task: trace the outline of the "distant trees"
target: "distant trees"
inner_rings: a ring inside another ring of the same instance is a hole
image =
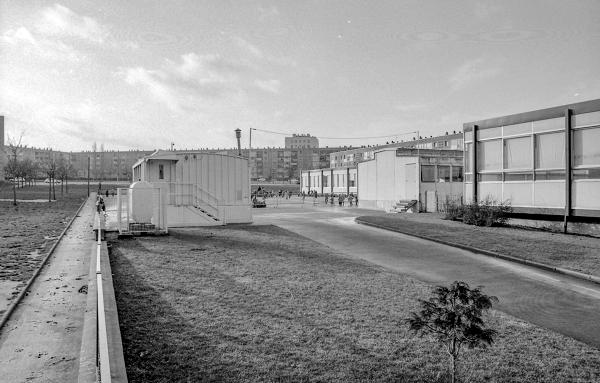
[[[482,314],[492,308],[492,303],[497,301],[497,297],[484,295],[479,288],[471,289],[467,283],[460,281],[455,281],[449,288],[444,286],[437,286],[428,300],[420,300],[423,309],[417,313],[412,312],[410,318],[406,320],[410,330],[421,336],[426,335],[431,335],[439,342],[444,345],[450,357],[450,364],[451,382],[456,383],[457,365],[462,345],[470,348],[491,345],[497,332],[491,328],[486,328],[482,318]]]

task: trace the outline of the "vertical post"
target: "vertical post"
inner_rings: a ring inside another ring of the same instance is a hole
[[[349,188],[350,188],[349,184],[350,178],[350,169],[348,166],[347,170],[346,179],[346,187],[347,191],[346,195],[348,196],[350,193]]]
[[[119,233],[121,233],[122,222],[122,213],[121,211],[122,207],[121,192],[121,188],[117,188],[117,221]]]
[[[87,161],[88,159],[87,174],[87,192],[88,198],[90,195],[90,156],[88,156]]]
[[[477,154],[477,142],[478,144],[477,136],[478,126],[473,124],[472,133],[473,136],[472,141],[472,150],[471,161],[472,165],[473,189],[472,202],[478,202],[478,188],[477,171],[478,167]]]
[[[333,167],[331,170],[330,182],[330,186],[331,194],[333,194],[333,182],[334,176],[333,178],[334,172]]]
[[[311,189],[311,174],[309,169],[308,172],[308,176],[307,174],[308,182],[308,193],[310,193]]]
[[[564,213],[563,232],[567,234],[568,224],[568,219],[571,213],[572,203],[572,181],[571,166],[572,168],[571,160],[572,156],[571,151],[571,135],[572,127],[571,123],[572,109],[566,109],[565,112],[565,206]]]
[[[324,186],[323,184],[324,172],[325,171],[321,170],[321,180],[320,184],[321,188],[321,195],[325,194],[324,193]]]

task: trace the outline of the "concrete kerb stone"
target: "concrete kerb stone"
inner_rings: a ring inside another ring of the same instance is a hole
[[[110,369],[110,381],[114,383],[127,383],[127,378],[118,315],[108,251],[106,242],[102,242],[100,249],[100,267],[102,278],[102,284],[104,300],[104,310],[106,321],[106,332],[108,340],[108,350]],[[88,294],[87,305],[84,320],[84,326],[79,365],[78,383],[94,383],[98,381],[99,371],[97,367],[98,355],[98,312],[97,291],[98,293],[96,264],[97,248],[96,241],[90,250],[90,269],[88,279]]]
[[[88,288],[85,314],[84,315],[82,338],[79,363],[78,383],[96,383],[98,374],[97,365],[97,297],[96,274],[96,250],[97,244],[94,242],[90,249],[91,258],[90,261],[90,268],[88,278]]]
[[[18,305],[26,295],[34,282],[49,259],[53,255],[54,251],[72,224],[79,214],[83,207],[88,202],[89,198],[84,200],[59,236],[56,241],[51,248],[48,253],[44,258],[39,266],[35,271],[32,277],[28,281],[24,287],[19,294],[7,309],[0,320],[0,332],[8,321],[14,311]]]
[[[576,278],[590,282],[595,283],[600,285],[600,277],[595,276],[575,271],[549,265],[542,263],[497,253],[490,251],[439,239],[417,234],[406,232],[400,229],[374,223],[363,220],[358,217],[354,219],[357,223],[382,229],[392,231],[411,236],[434,242],[458,248],[480,254],[518,263],[557,273],[570,276]]]

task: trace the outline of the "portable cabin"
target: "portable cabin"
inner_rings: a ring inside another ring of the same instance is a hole
[[[448,150],[397,148],[389,148],[375,153],[374,159],[358,163],[358,194],[361,207],[393,211],[400,207],[412,207],[413,211],[437,212],[441,209],[444,202],[461,200],[463,187],[463,152],[459,150]]]
[[[348,195],[357,193],[357,169],[354,165],[353,167],[344,167],[308,170],[302,172],[301,183],[301,191],[307,193],[316,191],[319,195],[330,194],[343,194]]]
[[[203,226],[222,225],[232,223],[248,223],[252,221],[248,159],[243,157],[194,151],[179,152],[158,150],[152,154],[144,157],[133,165],[133,182],[146,182],[159,189],[161,197],[165,199],[167,223],[169,227]]]

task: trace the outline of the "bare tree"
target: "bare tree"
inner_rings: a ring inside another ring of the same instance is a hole
[[[49,190],[48,199],[51,203],[52,198],[56,199],[55,190],[54,186],[57,169],[57,165],[55,159],[52,157],[47,163],[43,164],[43,169],[48,178],[49,184]]]
[[[4,169],[6,174],[12,179],[13,185],[13,205],[16,206],[17,204],[16,192],[17,182],[19,175],[21,171],[20,166],[20,162],[18,156],[22,148],[21,142],[22,142],[23,133],[21,133],[18,139],[14,137],[7,136],[7,146],[9,157],[8,162]]]

